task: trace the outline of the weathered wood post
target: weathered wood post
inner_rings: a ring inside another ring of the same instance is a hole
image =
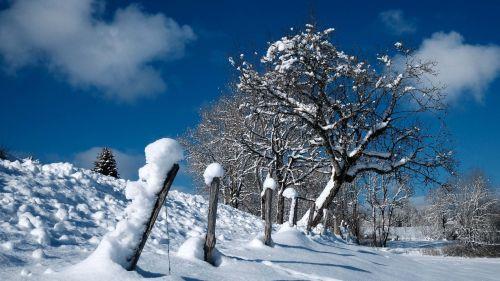
[[[268,246],[272,246],[272,240],[271,236],[272,228],[271,214],[272,208],[272,196],[273,190],[269,188],[267,188],[265,192],[265,227],[264,240],[264,244]]]
[[[126,268],[127,271],[135,270],[136,266],[146,242],[154,225],[155,222],[168,194],[170,188],[174,180],[179,169],[179,164],[174,164],[168,173],[163,184],[162,188],[157,195],[157,199],[155,203],[148,221],[146,225],[140,241],[137,247],[134,251],[131,257],[127,258],[128,265]]]
[[[328,209],[324,208],[323,209],[323,226],[322,235],[326,234],[327,229],[328,217]]]
[[[263,193],[261,196],[265,197],[265,203],[264,207],[265,215],[265,219],[264,240],[264,244],[268,246],[272,246],[273,244],[271,236],[272,228],[271,211],[272,213],[272,195],[273,191],[276,187],[276,183],[272,177],[270,172],[266,178],[263,184]]]
[[[216,242],[215,233],[217,210],[219,188],[220,186],[220,181],[224,174],[224,171],[221,165],[217,163],[212,163],[207,166],[203,175],[205,183],[210,190],[209,200],[208,217],[207,233],[206,234],[204,246],[204,260],[210,264],[215,265],[215,261],[213,255],[213,251],[215,247]]]
[[[312,228],[312,224],[314,216],[315,208],[315,203],[312,199],[310,202],[309,216],[308,217],[306,232],[309,233],[311,232]]]
[[[298,201],[297,197],[296,197],[294,198],[293,198],[291,203],[291,207],[290,211],[293,212],[290,214],[291,224],[292,226],[296,226],[297,225]]]
[[[214,265],[215,261],[213,259],[213,250],[215,246],[216,242],[215,233],[216,220],[218,199],[218,195],[220,183],[220,179],[217,177],[212,180],[210,187],[209,207],[208,212],[208,224],[204,247],[204,260],[210,264]]]
[[[338,223],[337,218],[334,214],[333,216],[334,220],[334,234],[337,235],[341,235],[340,230]]]
[[[260,202],[261,206],[260,215],[262,220],[265,220],[265,206],[266,202],[265,197],[265,192],[263,197],[262,195],[260,199],[262,201]],[[264,193],[264,188],[263,191]]]

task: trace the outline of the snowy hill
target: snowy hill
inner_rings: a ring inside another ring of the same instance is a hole
[[[44,165],[29,160],[19,161],[0,161],[0,280],[112,280],[134,280],[146,278],[162,280],[403,280],[495,280],[500,272],[500,259],[467,259],[394,254],[387,251],[347,244],[331,236],[305,235],[302,231],[285,227],[273,233],[274,248],[265,247],[255,239],[263,228],[259,218],[223,205],[219,205],[217,227],[217,248],[222,254],[222,264],[218,267],[213,267],[199,260],[182,258],[177,252],[181,244],[191,237],[199,237],[206,229],[207,203],[202,197],[174,191],[169,192],[167,203],[168,216],[163,210],[159,217],[140,260],[137,272],[128,272],[118,267],[105,267],[98,264],[80,263],[94,250],[104,234],[113,229],[117,222],[123,215],[127,201],[124,194],[125,181],[99,175],[91,171],[77,168],[67,163],[59,163]],[[169,275],[168,249],[168,236],[171,243],[171,272]]]

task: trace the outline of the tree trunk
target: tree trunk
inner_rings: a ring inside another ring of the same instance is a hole
[[[158,215],[160,210],[163,205],[168,194],[170,188],[174,180],[179,169],[179,164],[174,164],[168,173],[166,177],[162,188],[157,195],[157,199],[153,208],[151,214],[141,238],[132,256],[127,259],[128,265],[126,268],[127,271],[135,270],[136,266],[146,242],[153,227]]]
[[[377,246],[377,241],[376,236],[377,238],[376,231],[376,214],[375,207],[376,206],[372,205],[372,219],[373,235],[373,242],[374,246]],[[372,204],[374,204],[373,202]]]
[[[210,264],[215,265],[215,261],[213,258],[213,250],[215,246],[216,242],[215,233],[216,221],[217,211],[218,195],[220,182],[220,178],[214,178],[211,184],[210,189],[209,205],[208,216],[208,224],[204,247],[204,260]]]
[[[322,202],[318,202],[318,200],[316,200],[316,210],[321,210],[329,207],[330,204],[333,200],[339,191],[342,185],[342,181],[338,179],[333,178],[333,175],[332,178],[333,184],[332,188],[327,188],[328,186],[323,190],[321,194],[318,198],[323,198],[323,193],[325,193],[325,198]],[[323,213],[318,211],[314,215],[312,222],[312,227],[314,227],[319,223],[321,222],[322,214]]]
[[[271,236],[272,228],[271,214],[272,202],[272,189],[267,188],[265,192],[265,226],[264,241],[265,245],[270,246],[272,246],[272,240]]]

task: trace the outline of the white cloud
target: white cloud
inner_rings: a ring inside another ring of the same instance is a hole
[[[109,21],[102,20],[103,8],[102,2],[95,0],[15,0],[9,8],[0,12],[0,53],[11,71],[21,67],[37,64],[45,65],[50,70],[63,75],[72,85],[97,88],[110,96],[126,100],[132,100],[141,96],[153,95],[165,90],[166,85],[158,70],[150,64],[156,61],[182,57],[186,44],[196,38],[190,26],[181,26],[171,19],[161,14],[147,14],[134,5],[115,11],[113,18]]]
[[[480,101],[483,97],[484,91],[488,86],[500,74],[500,47],[496,45],[476,45],[466,44],[463,36],[453,31],[449,33],[439,32],[435,33],[429,38],[424,40],[415,55],[424,61],[433,61],[437,62],[436,69],[439,75],[429,77],[434,84],[446,86],[445,92],[449,101],[455,100],[459,97],[468,93],[473,94],[476,99]]]
[[[396,9],[390,10],[384,11],[379,14],[379,17],[383,24],[394,34],[399,35],[406,33],[413,33],[417,30],[415,20],[405,18],[402,10]]]
[[[145,159],[143,154],[132,154],[126,153],[116,149],[111,149],[117,163],[117,168],[121,178],[128,179],[138,179],[138,169],[145,164]],[[102,147],[93,147],[87,150],[76,154],[74,157],[72,162],[79,167],[88,169],[92,169],[97,156],[101,151]]]

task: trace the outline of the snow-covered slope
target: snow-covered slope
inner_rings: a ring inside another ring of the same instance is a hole
[[[127,272],[120,268],[81,263],[94,250],[104,234],[113,229],[117,222],[123,215],[127,201],[124,194],[125,181],[99,175],[87,170],[76,168],[66,162],[44,165],[26,160],[21,162],[0,161],[0,280],[17,280],[21,279],[41,280],[135,280],[145,278],[155,278],[159,280],[390,280],[494,280],[500,273],[500,259],[468,259],[399,255],[384,251],[347,244],[331,236],[307,236],[300,230],[284,228],[272,234],[276,246],[270,249],[254,240],[262,230],[262,223],[258,218],[223,205],[219,205],[217,227],[217,248],[222,254],[222,264],[217,268],[195,259],[186,259],[177,254],[180,245],[189,238],[202,235],[206,227],[207,203],[202,197],[174,191],[170,192],[167,201],[168,216],[163,210],[141,257],[137,272]],[[171,243],[171,272],[169,275],[168,248],[168,236]]]

